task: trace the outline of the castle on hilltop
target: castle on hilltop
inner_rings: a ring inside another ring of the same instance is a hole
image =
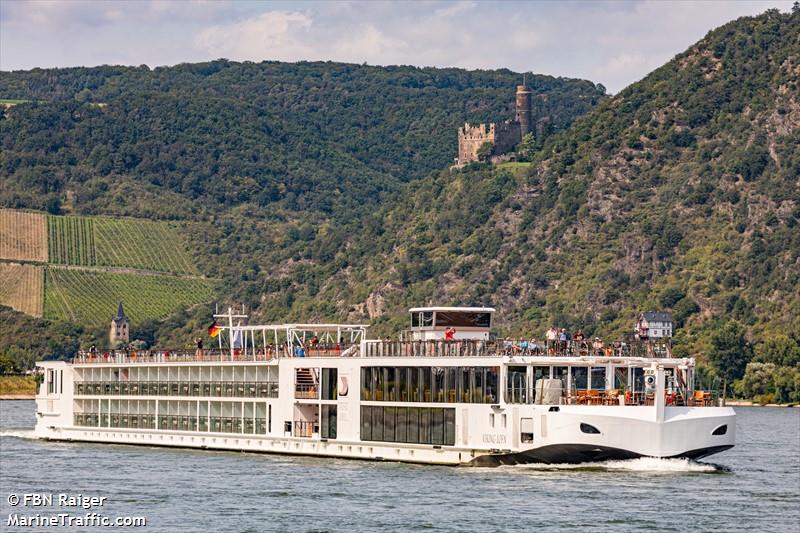
[[[458,156],[456,160],[456,166],[461,166],[479,160],[479,151],[484,144],[489,143],[491,148],[490,156],[498,156],[512,151],[519,143],[526,134],[533,132],[533,123],[531,99],[532,94],[524,80],[522,85],[517,86],[515,102],[515,119],[497,123],[484,123],[473,125],[466,123],[458,131]]]

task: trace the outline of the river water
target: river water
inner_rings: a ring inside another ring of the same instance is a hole
[[[108,497],[101,508],[69,510],[79,517],[93,511],[108,517],[144,516],[147,527],[113,528],[124,531],[204,532],[251,531],[525,531],[538,530],[557,531],[604,530],[800,532],[800,408],[737,408],[737,447],[699,462],[647,459],[606,462],[586,465],[522,466],[491,468],[459,468],[241,453],[177,450],[131,446],[44,442],[33,439],[34,401],[2,401],[0,413],[0,531],[99,531],[103,528],[61,527],[8,527],[9,513],[52,515],[64,510],[60,508],[10,507],[9,494],[46,493]]]

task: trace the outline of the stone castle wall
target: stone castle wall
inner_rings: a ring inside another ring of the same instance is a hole
[[[515,120],[509,120],[502,122],[473,125],[466,123],[458,131],[458,156],[456,160],[456,165],[461,166],[478,160],[477,152],[486,141],[493,144],[492,156],[496,156],[511,152],[521,140],[523,135],[533,130],[533,119],[531,111],[531,91],[524,85],[519,85],[517,89],[515,103]]]
[[[519,123],[511,121],[473,125],[467,123],[458,131],[458,152],[457,165],[464,165],[478,160],[477,152],[483,144],[488,142],[493,144],[493,155],[502,154],[512,150],[521,140]]]

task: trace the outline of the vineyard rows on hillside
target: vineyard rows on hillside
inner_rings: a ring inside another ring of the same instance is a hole
[[[182,274],[199,274],[186,250],[185,241],[176,229],[166,223],[143,220],[121,219],[99,217],[93,219],[97,254],[97,266],[122,266]]]
[[[109,321],[120,301],[124,302],[126,313],[133,320],[137,322],[149,319],[162,319],[181,307],[211,301],[213,297],[213,281],[194,278],[190,279],[172,276],[117,273],[48,267],[46,271],[44,313],[45,318],[70,321],[82,324],[101,325]]]
[[[7,209],[0,209],[0,259],[44,262],[48,260],[46,217],[44,214],[19,211]]]
[[[37,317],[42,316],[44,286],[43,281],[43,266],[0,263],[0,305],[4,305],[24,313]]]
[[[57,216],[48,216],[48,238],[50,262],[59,264],[92,266],[96,264],[96,255],[92,219],[85,217]]]
[[[195,275],[199,273],[186,251],[185,240],[175,228],[163,222],[129,219],[117,219],[106,217],[50,216],[48,220],[50,262],[56,264],[91,266],[123,267],[174,273]]]

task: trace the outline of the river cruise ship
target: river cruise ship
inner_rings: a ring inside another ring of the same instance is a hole
[[[523,345],[494,340],[489,336],[495,311],[491,308],[427,307],[410,309],[410,328],[397,340],[369,340],[365,324],[310,324],[240,325],[247,317],[230,312],[216,317],[224,322],[219,347],[212,350],[79,353],[72,362],[54,361],[39,362],[45,376],[37,396],[36,436],[44,439],[275,453],[451,465],[493,465],[527,463],[574,463],[643,457],[698,459],[734,446],[735,414],[715,392],[695,387],[695,361],[691,358],[673,358],[667,343],[617,344],[610,348],[574,341]]]

